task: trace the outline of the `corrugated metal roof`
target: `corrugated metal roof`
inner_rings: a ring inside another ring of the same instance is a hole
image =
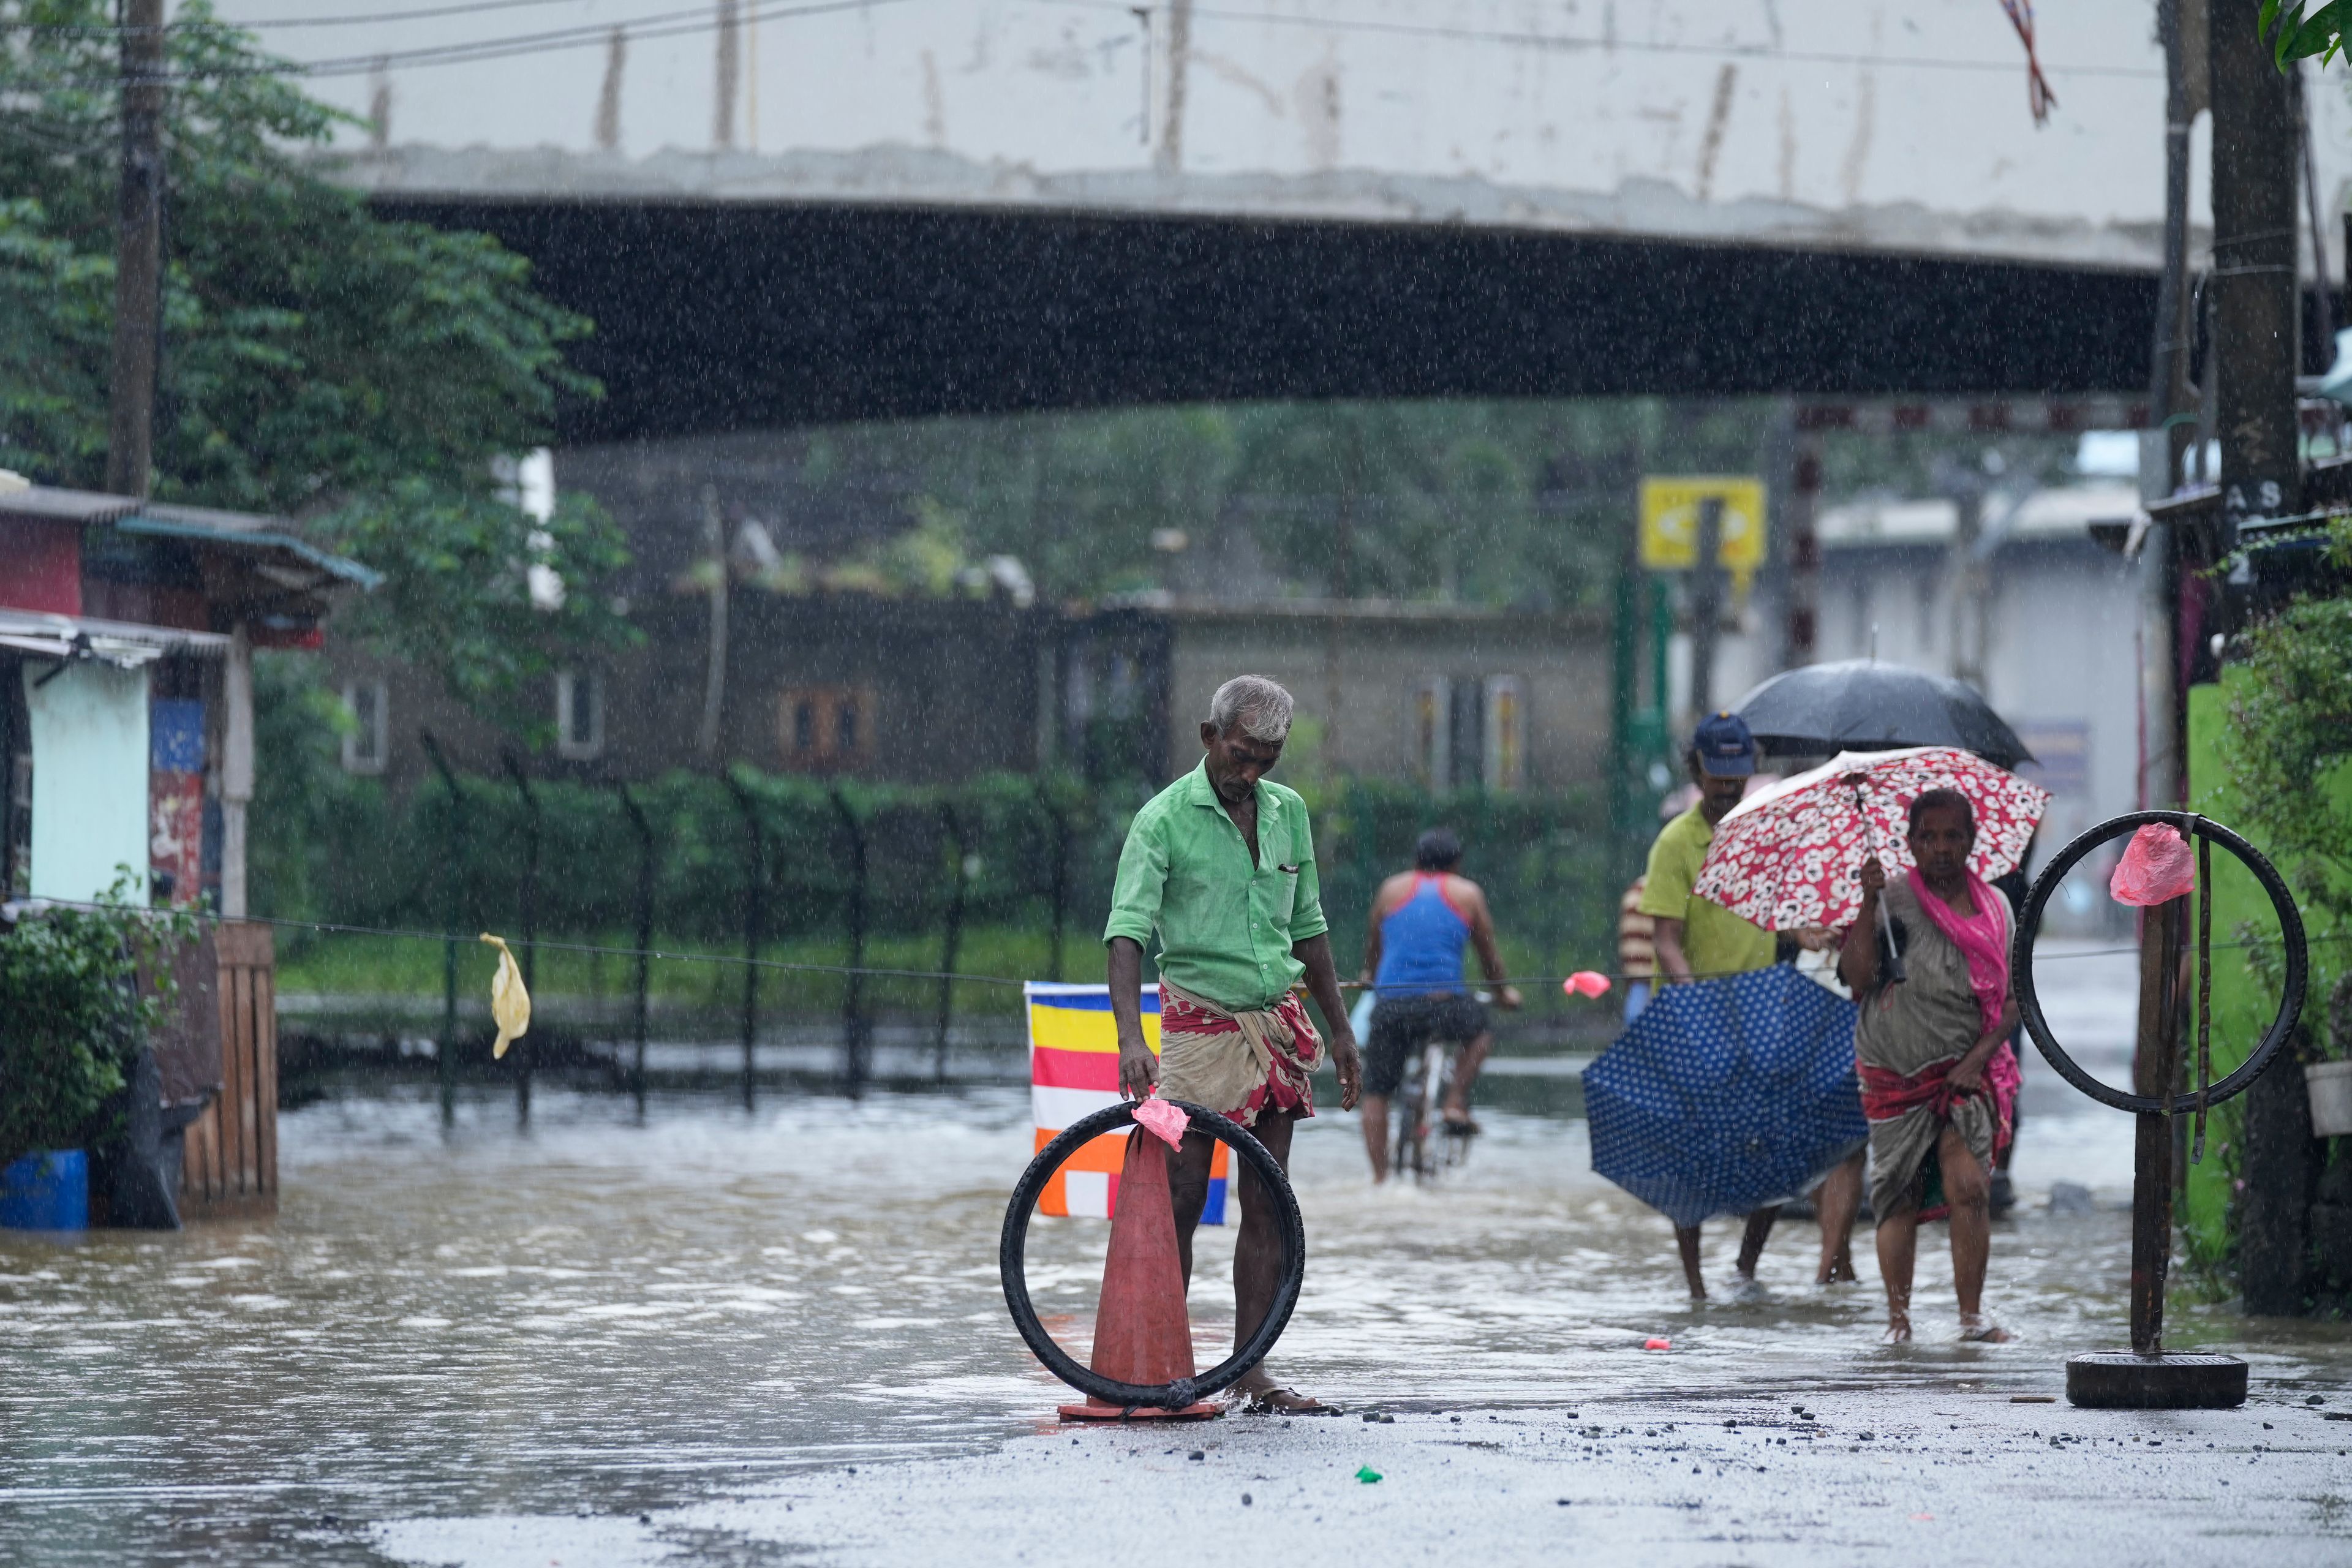
[[[0,608],[0,646],[48,658],[69,658],[81,652],[130,668],[167,652],[217,658],[226,654],[231,637],[219,634],[51,613]]]
[[[338,578],[370,590],[383,582],[382,574],[353,561],[328,552],[290,532],[284,519],[207,509],[150,503],[132,514],[114,521],[114,526],[125,533],[203,539],[225,543],[285,550]]]
[[[39,486],[0,491],[0,519],[64,522],[79,524],[111,522],[140,509],[136,499],[100,492],[89,492]]]
[[[383,581],[381,574],[360,563],[325,551],[300,537],[288,520],[278,517],[137,500],[126,496],[42,486],[0,491],[0,519],[47,521],[78,525],[106,524],[131,534],[199,539],[224,544],[287,552],[340,580],[371,590]]]

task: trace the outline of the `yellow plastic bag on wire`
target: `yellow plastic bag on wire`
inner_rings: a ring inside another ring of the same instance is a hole
[[[530,999],[516,961],[505,941],[486,931],[479,940],[497,948],[499,955],[499,965],[491,985],[491,1012],[498,1029],[493,1047],[494,1058],[503,1057],[511,1042],[527,1032],[530,1019]]]

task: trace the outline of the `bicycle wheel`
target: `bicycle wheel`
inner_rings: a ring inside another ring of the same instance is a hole
[[[1443,1107],[1453,1092],[1460,1060],[1458,1047],[1456,1051],[1447,1053],[1443,1094],[1437,1097],[1439,1126],[1442,1131],[1442,1165],[1449,1170],[1458,1167],[1465,1162],[1473,1139],[1465,1129],[1451,1121],[1443,1121]]]
[[[1443,1043],[1432,1041],[1423,1047],[1420,1071],[1419,1090],[1415,1103],[1421,1163],[1418,1173],[1424,1180],[1435,1175],[1447,1159],[1441,1134],[1439,1148],[1433,1156],[1430,1147],[1431,1135],[1440,1127],[1442,1098],[1446,1072],[1446,1052]]]
[[[1421,1089],[1422,1066],[1418,1058],[1409,1058],[1394,1103],[1398,1116],[1392,1170],[1397,1176],[1411,1173],[1418,1177],[1424,1173],[1426,1124],[1421,1114],[1422,1093]]]

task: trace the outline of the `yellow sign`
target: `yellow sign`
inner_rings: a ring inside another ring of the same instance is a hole
[[[1755,478],[1717,476],[1645,477],[1640,493],[1640,563],[1652,570],[1691,570],[1698,564],[1698,542],[1702,504],[1709,500],[1721,501],[1717,565],[1744,578],[1764,563],[1766,532],[1766,495],[1763,481]]]

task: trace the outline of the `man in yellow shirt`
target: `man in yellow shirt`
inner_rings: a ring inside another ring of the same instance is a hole
[[[1685,983],[1764,969],[1778,961],[1776,936],[1693,891],[1717,825],[1738,804],[1757,766],[1758,746],[1742,719],[1722,711],[1699,723],[1686,761],[1700,798],[1662,829],[1650,852],[1638,910],[1652,918],[1659,984]],[[1819,1283],[1853,1279],[1848,1243],[1862,1185],[1859,1151],[1826,1177],[1816,1200],[1823,1234]],[[1758,1259],[1780,1210],[1774,1205],[1749,1213],[1736,1268],[1742,1295],[1753,1290]],[[1691,1296],[1697,1300],[1706,1297],[1700,1263],[1700,1228],[1676,1226],[1676,1240]]]

